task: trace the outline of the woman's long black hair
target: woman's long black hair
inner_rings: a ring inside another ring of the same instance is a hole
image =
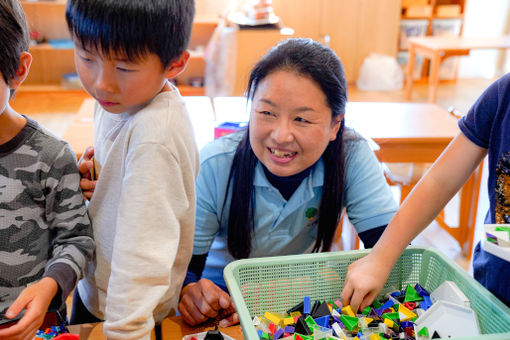
[[[344,113],[347,100],[347,87],[342,65],[335,53],[330,49],[310,39],[289,39],[280,43],[266,54],[256,65],[251,73],[248,86],[248,101],[252,100],[260,82],[271,73],[280,70],[286,70],[313,79],[321,88],[327,99],[327,103],[332,111],[332,119]],[[258,160],[250,146],[249,128],[235,151],[227,185],[227,193],[232,183],[232,191],[228,224],[228,250],[233,257],[239,259],[248,257],[251,252],[251,241],[254,229],[254,222],[255,201],[253,187],[255,168]],[[325,168],[324,184],[319,213],[317,236],[313,251],[329,250],[343,207],[344,183],[344,156],[342,136],[344,123],[343,119],[336,138],[329,143],[322,156]],[[223,205],[225,208],[228,194]]]

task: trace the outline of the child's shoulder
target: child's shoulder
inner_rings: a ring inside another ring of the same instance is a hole
[[[34,151],[36,151],[39,157],[48,160],[59,158],[65,155],[71,156],[72,152],[68,143],[54,134],[50,131],[33,120],[27,117],[27,128],[34,130],[30,137],[24,142],[25,146]],[[70,159],[75,160],[75,157]]]
[[[191,121],[187,112],[185,102],[177,91],[171,91],[158,94],[149,104],[134,115],[131,123],[134,136],[141,141],[160,143],[165,143],[169,140],[177,138],[194,139],[193,135]]]

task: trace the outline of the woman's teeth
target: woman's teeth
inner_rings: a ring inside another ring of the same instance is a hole
[[[291,157],[295,155],[297,153],[295,152],[286,152],[274,149],[270,149],[271,153],[277,157]]]

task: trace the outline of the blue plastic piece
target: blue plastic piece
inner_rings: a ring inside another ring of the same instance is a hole
[[[285,332],[290,333],[294,333],[295,331],[295,327],[291,326],[285,326],[284,331]]]
[[[430,293],[425,289],[418,283],[417,283],[414,288],[415,288],[416,292],[422,297],[426,296],[430,296]]]
[[[394,303],[395,304],[392,300],[388,300],[380,309],[384,310],[389,308],[393,307]]]
[[[257,330],[257,334],[259,339],[263,338],[262,337],[262,335],[263,331],[261,330]]]
[[[425,310],[429,309],[432,305],[432,303],[429,296],[428,295],[424,295],[423,297],[423,301],[420,302],[420,308],[424,310]]]
[[[278,328],[278,330],[274,333],[273,338],[274,339],[278,339],[283,335],[284,331],[282,328]]]
[[[402,320],[401,325],[402,328],[413,327],[414,323],[411,321],[403,321]]]
[[[303,313],[303,314],[307,315],[310,314],[310,298],[309,296],[305,296],[304,298]]]
[[[330,316],[324,316],[314,319],[317,324],[318,325],[320,326],[329,328],[329,322]]]
[[[399,297],[400,295],[401,297],[401,292],[399,291],[394,291],[396,292],[392,292],[390,295],[395,298]]]

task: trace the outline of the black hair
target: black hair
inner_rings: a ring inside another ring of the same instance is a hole
[[[66,8],[66,19],[71,35],[86,49],[93,49],[101,52],[105,55],[119,54],[126,56],[129,60],[136,61],[150,53],[157,54],[164,68],[168,66],[185,51],[188,45],[191,33],[195,9],[193,0],[68,0]]]
[[[2,52],[2,58],[0,58],[0,71],[6,83],[10,85],[11,79],[16,79],[16,74],[20,61],[20,56],[22,52],[27,52],[29,47],[29,34],[24,12],[18,0],[0,0],[0,49]],[[15,89],[10,92],[11,97],[14,95]]]
[[[310,39],[289,39],[280,43],[266,54],[255,66],[251,73],[247,91],[248,101],[252,100],[259,83],[271,73],[281,70],[289,71],[309,78],[319,85],[326,97],[328,105],[332,112],[332,120],[340,115],[344,114],[347,100],[347,86],[342,65],[335,53],[330,49]],[[251,251],[251,241],[254,225],[253,221],[255,206],[253,187],[255,168],[258,160],[251,147],[249,140],[249,128],[237,148],[235,153],[230,171],[227,187],[227,193],[232,183],[232,191],[228,224],[228,250],[234,258],[247,258]],[[324,183],[319,212],[317,236],[313,252],[329,250],[343,207],[344,183],[344,155],[342,138],[344,122],[342,119],[340,128],[337,133],[336,139],[330,142],[322,155],[325,168]]]

